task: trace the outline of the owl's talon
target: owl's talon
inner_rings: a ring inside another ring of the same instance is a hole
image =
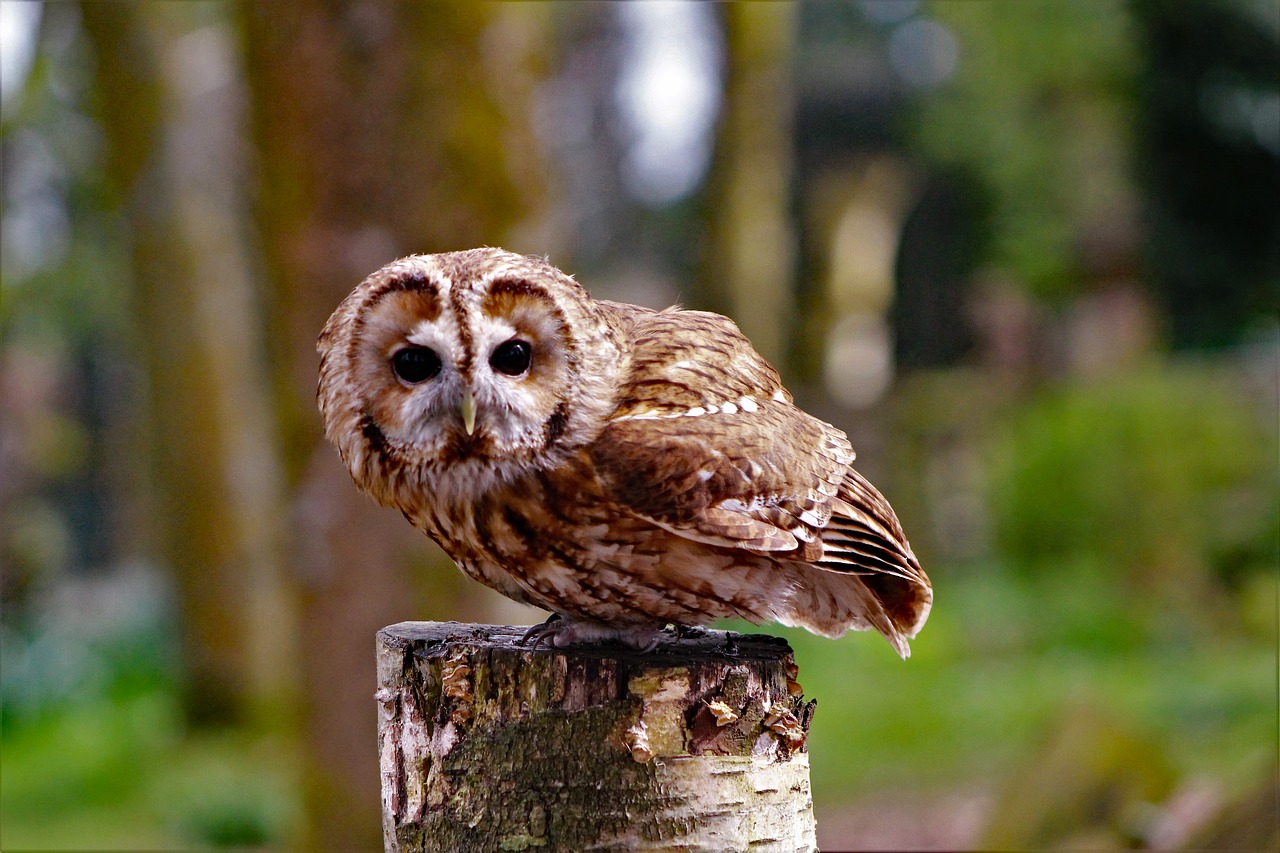
[[[536,649],[545,641],[554,646],[554,636],[563,628],[561,615],[557,613],[552,613],[543,622],[531,626],[522,636],[518,644],[523,647],[533,640],[532,648]]]

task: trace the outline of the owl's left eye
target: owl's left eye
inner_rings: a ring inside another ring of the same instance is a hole
[[[514,339],[505,342],[496,347],[490,358],[490,365],[499,372],[511,376],[517,376],[526,372],[531,365],[532,353],[532,346],[524,340]]]

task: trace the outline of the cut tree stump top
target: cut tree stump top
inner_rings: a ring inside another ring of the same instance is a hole
[[[787,851],[815,849],[806,746],[807,734],[815,703],[801,698],[792,651],[783,638],[718,631],[666,641],[648,653],[613,644],[534,649],[520,644],[525,627],[404,622],[378,632],[379,721],[385,841],[389,850],[628,850],[651,849]]]

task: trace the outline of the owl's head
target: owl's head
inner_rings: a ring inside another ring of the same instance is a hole
[[[543,261],[491,248],[442,254],[412,256],[390,263],[364,280],[333,313],[317,341],[321,359],[318,397],[328,439],[335,444],[359,486],[384,503],[395,504],[400,487],[425,485],[446,497],[464,498],[539,466],[558,464],[566,455],[593,440],[613,407],[624,345],[594,300],[569,277]]]

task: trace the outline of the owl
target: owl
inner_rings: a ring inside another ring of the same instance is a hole
[[[326,433],[361,490],[400,513],[444,548],[465,574],[515,600],[551,611],[552,617],[529,636],[556,646],[612,640],[651,650],[669,627],[695,627],[726,616],[800,627],[827,637],[874,628],[905,658],[932,605],[932,590],[889,503],[851,465],[855,455],[844,433],[798,408],[776,372],[728,317],[673,307],[662,311],[592,298],[574,279],[540,259],[484,248],[399,259],[369,276],[337,307],[319,336],[318,401]]]

